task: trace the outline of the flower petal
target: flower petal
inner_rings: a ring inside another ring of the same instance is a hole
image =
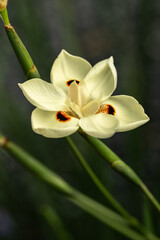
[[[65,104],[66,96],[62,91],[60,92],[55,88],[53,84],[49,83],[46,82],[40,79],[34,79],[27,81],[22,84],[18,84],[21,89],[22,89],[23,93],[29,102],[30,102],[35,106],[41,109],[46,110],[53,111],[62,110],[65,108]]]
[[[76,56],[70,54],[64,50],[62,50],[58,57],[53,64],[51,71],[51,82],[58,86],[64,90],[67,91],[68,88],[67,83],[68,81],[73,80],[77,80],[81,81],[86,75],[90,70],[92,67],[89,62],[84,59],[80,57]]]
[[[85,117],[87,117],[96,113],[98,110],[100,106],[100,101],[98,100],[94,100],[90,102],[81,109],[82,115]]]
[[[78,122],[80,121],[77,118],[71,117],[65,113],[63,112],[56,112],[46,111],[36,108],[32,113],[31,119],[33,131],[46,137],[51,138],[59,138],[67,136],[73,134],[74,132],[78,130],[79,126]]]
[[[148,121],[149,121],[149,117],[144,113],[144,109],[143,108],[138,102],[136,99],[130,96],[122,95],[117,95],[119,96],[115,96],[111,97],[104,102],[106,104],[108,104],[115,108],[115,117],[117,117],[120,123],[119,127],[118,132],[121,132],[131,130],[136,128],[144,124]]]
[[[79,96],[78,85],[75,83],[77,82],[74,82],[69,86],[68,91],[68,96],[71,100],[73,102],[77,104],[78,102],[78,94]]]
[[[104,113],[98,113],[100,114],[96,114],[89,117],[83,118],[80,119],[79,124],[83,131],[87,133],[87,134],[97,138],[108,138],[112,136],[116,131],[118,127],[119,123],[118,119],[111,115]]]
[[[90,93],[93,99],[99,99],[102,101],[106,100],[107,98],[111,96],[117,85],[117,73],[113,62],[113,58],[111,56],[110,58],[102,61],[96,64],[89,72],[86,76],[84,80],[85,83],[89,93]]]
[[[87,104],[88,102],[88,98],[85,85],[84,82],[79,83],[79,85],[77,85],[75,81],[73,82],[72,82],[68,88],[68,96],[71,100],[73,102],[77,104],[80,108]]]

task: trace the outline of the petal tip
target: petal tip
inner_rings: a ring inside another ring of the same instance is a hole
[[[59,55],[64,55],[64,56],[66,55],[71,56],[69,55],[73,56],[71,54],[64,49],[62,49]]]
[[[20,83],[18,83],[18,85],[22,90],[22,84]]]
[[[149,118],[147,114],[145,114],[146,116],[146,124],[149,120],[150,122],[150,116]]]
[[[114,62],[113,56],[112,55],[108,60],[112,62],[113,64]]]
[[[60,53],[60,54],[63,53],[61,54],[65,53],[69,53],[64,49],[62,49]]]

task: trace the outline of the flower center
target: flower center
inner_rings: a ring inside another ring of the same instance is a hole
[[[75,79],[71,79],[73,80],[70,80],[66,82],[67,86],[70,86],[72,82],[76,81],[75,82],[78,84],[80,83],[80,81]]]
[[[86,105],[87,101],[86,100],[85,86],[83,82],[81,81],[72,79],[67,82],[69,87],[68,88],[68,96],[67,103],[68,107],[67,112],[69,112],[69,115],[73,116],[77,118],[81,118],[82,117],[82,113],[81,110],[84,105]]]
[[[115,109],[112,105],[108,104],[104,104],[102,105],[101,105],[97,112],[98,113],[105,113],[113,115],[117,114],[116,113]]]

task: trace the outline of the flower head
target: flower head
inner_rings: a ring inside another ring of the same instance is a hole
[[[37,133],[50,138],[58,138],[67,136],[77,131],[79,127],[89,135],[99,138],[107,138],[112,136],[115,132],[119,132],[131,130],[145,123],[149,120],[148,116],[144,113],[143,107],[133,97],[124,95],[111,96],[117,85],[117,73],[113,62],[113,58],[111,57],[98,63],[93,67],[85,59],[69,54],[63,49],[53,64],[51,71],[51,83],[48,83],[38,78],[26,81],[25,83],[19,85],[25,96],[33,105],[37,107],[32,113],[31,120],[33,130]]]

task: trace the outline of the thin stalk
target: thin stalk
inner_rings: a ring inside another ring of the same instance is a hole
[[[155,240],[154,235],[147,230],[146,230],[144,226],[142,226],[140,222],[135,218],[128,213],[126,209],[124,209],[122,205],[118,202],[106,188],[103,184],[95,174],[88,164],[83,156],[74,143],[70,137],[66,137],[66,140],[71,148],[73,152],[78,159],[80,163],[89,176],[100,191],[104,196],[117,211],[124,217],[125,217],[129,224],[131,226],[139,231],[147,237],[147,239]]]
[[[73,238],[72,236],[65,227],[61,219],[56,212],[51,206],[47,205],[43,205],[42,207],[41,205],[40,211],[43,216],[51,227],[56,234],[57,238],[60,240],[73,240]]]
[[[54,189],[59,191],[59,193],[63,194],[69,200],[84,210],[104,223],[113,229],[117,231],[130,239],[135,240],[146,240],[148,239],[135,231],[130,229],[126,220],[121,216],[88,197],[73,188],[60,177],[45,166],[36,159],[30,155],[21,148],[12,142],[8,140],[2,135],[0,135],[0,147],[4,150],[16,160],[25,167],[35,174],[42,180],[48,184]]]
[[[8,13],[6,7],[4,10],[0,12],[0,15],[5,25],[8,25],[9,23]]]
[[[122,234],[130,239],[138,240],[147,239],[145,240],[149,239],[145,237],[136,232],[135,231],[128,228],[123,224],[122,225],[120,224],[116,221],[114,221],[108,218],[106,214],[105,216],[104,210],[105,209],[100,206],[98,207],[101,218],[101,221],[107,224],[108,226],[121,233],[124,233]],[[94,204],[97,203],[93,200],[85,196],[85,195],[78,192],[77,193],[71,200],[74,203],[87,212],[91,214],[96,217],[94,209]]]
[[[143,219],[143,223],[145,227],[146,228],[150,231],[154,233],[155,231],[154,229],[153,218],[151,210],[148,199],[147,200],[146,196],[143,196],[143,204],[142,209]]]
[[[9,40],[12,46],[17,57],[22,68],[27,79],[36,78],[40,78],[40,77],[39,73],[30,56],[28,52],[23,43],[16,32],[12,25],[10,24],[8,16],[7,9],[6,9],[1,12],[0,13],[0,14],[5,26],[5,30]]]
[[[118,212],[126,218],[127,218],[127,220],[131,219],[131,217],[127,211],[118,203],[112,195],[106,188],[95,174],[88,164],[85,159],[80,152],[70,137],[66,137],[66,139],[70,147],[75,155],[78,159],[80,163],[89,176],[100,191],[110,203]]]
[[[150,191],[143,182],[134,171],[131,167],[130,167],[124,162],[109,148],[101,141],[86,134],[81,130],[79,132],[92,146],[101,157],[110,164],[111,167],[122,175],[124,176],[138,186],[148,198],[153,205],[154,205],[156,209],[160,212],[160,205],[159,203]]]

